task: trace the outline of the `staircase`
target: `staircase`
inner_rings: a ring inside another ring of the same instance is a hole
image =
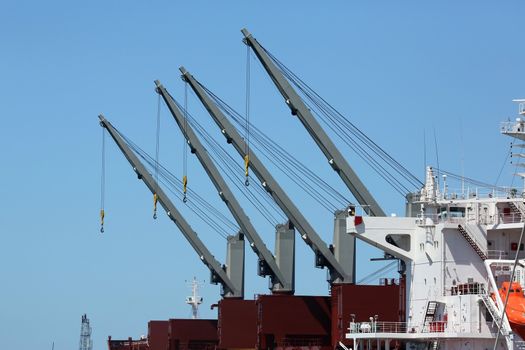
[[[524,213],[525,213],[525,209],[523,203],[521,203],[509,202],[508,204],[512,212],[516,218],[519,218],[519,221],[520,223],[523,219]]]
[[[428,331],[430,323],[434,320],[438,302],[434,301],[429,301],[428,303],[423,325],[423,332]]]
[[[496,305],[492,299],[486,294],[481,294],[480,296],[485,306],[489,312],[493,319],[494,323],[496,323],[497,327],[499,327],[501,323],[501,319],[499,311]],[[505,329],[505,324],[503,324],[501,329],[499,329],[502,335],[505,336],[509,335],[509,330]]]
[[[481,249],[464,227],[462,225],[458,225],[458,230],[461,234],[474,250],[480,257],[483,261],[487,259],[487,255]]]

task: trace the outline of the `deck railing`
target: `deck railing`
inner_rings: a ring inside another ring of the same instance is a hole
[[[479,329],[482,324],[491,325],[491,322],[482,323],[476,322],[452,325],[447,321],[432,321],[423,327],[421,325],[411,324],[407,322],[390,322],[372,321],[370,322],[350,322],[350,326],[348,329],[350,334],[379,333],[396,333],[400,334],[407,333],[445,333],[449,332],[454,333],[461,333],[461,328]]]

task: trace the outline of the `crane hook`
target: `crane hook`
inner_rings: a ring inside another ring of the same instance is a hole
[[[153,219],[157,219],[157,206],[158,196],[155,192],[153,198],[154,206],[153,215]]]
[[[104,220],[105,214],[104,209],[101,209],[100,212],[100,216],[101,224],[100,233],[104,233]]]
[[[187,190],[187,184],[188,182],[186,174],[185,176],[184,174],[182,183],[183,185],[183,202],[186,203],[187,201],[187,194],[186,196]]]
[[[244,158],[245,175],[246,179],[245,182],[245,186],[249,186],[249,156],[247,153]]]

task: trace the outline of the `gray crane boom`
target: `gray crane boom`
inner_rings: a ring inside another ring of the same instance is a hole
[[[168,197],[145,167],[115,129],[110,122],[106,120],[104,116],[99,116],[101,126],[105,128],[109,133],[131,165],[138,176],[146,185],[152,193],[157,195],[159,202],[166,211],[168,216],[177,226],[204,263],[212,272],[216,277],[223,288],[226,295],[233,297],[243,297],[243,291],[236,287],[229,278],[219,262],[213,256],[200,239],[197,234],[186,221]]]
[[[297,115],[301,122],[328,160],[330,165],[337,173],[359,203],[369,215],[376,216],[385,216],[384,212],[371,194],[345,159],[331,140],[303,101],[257,41],[245,28],[241,30],[245,38],[244,42],[251,47],[273,82],[284,98],[293,115]]]
[[[295,205],[252,150],[250,153],[250,158],[249,165],[265,189],[269,193],[297,230],[301,233],[301,237],[315,253],[317,267],[328,267],[331,281],[338,279],[347,282],[353,282],[351,273],[344,270],[342,266],[336,259],[334,255]],[[180,67],[183,76],[192,88],[224,135],[229,143],[231,142],[239,154],[244,158],[245,143],[243,139],[227,118],[219,109],[191,74],[186,71],[184,67]]]
[[[184,119],[184,115],[165,88],[158,80],[155,80],[156,90],[164,100],[181,131],[187,141],[203,167],[228,208],[239,225],[242,231],[248,239],[252,248],[259,258],[265,262],[270,270],[272,284],[278,283],[282,286],[277,289],[281,292],[293,292],[294,288],[292,281],[286,279],[278,266],[275,258],[264,243],[227,184],[192,128]]]

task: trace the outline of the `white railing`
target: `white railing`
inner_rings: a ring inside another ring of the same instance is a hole
[[[369,322],[350,322],[349,333],[354,334],[379,333],[395,333],[400,334],[425,333],[423,334],[432,333],[462,333],[462,329],[479,329],[481,325],[486,325],[490,326],[491,322],[476,322],[457,324],[451,324],[447,321],[432,321],[423,327],[421,325],[411,324],[407,322],[389,322],[371,321]]]
[[[509,133],[524,132],[525,125],[523,122],[515,121],[509,121],[505,122],[501,122],[500,127],[501,134],[502,133]]]
[[[370,322],[350,322],[349,333],[415,333],[419,332],[419,325],[411,325],[406,322],[386,322],[372,321]]]
[[[427,225],[430,218],[430,224],[435,225],[441,223],[461,224],[472,223],[487,225],[490,225],[498,223],[521,223],[521,215],[513,213],[507,214],[500,214],[497,221],[493,215],[483,214],[467,213],[466,216],[460,216],[445,212],[438,214],[418,214],[416,217],[416,224],[422,226]]]
[[[416,218],[416,223],[419,225],[427,225],[427,219],[431,220],[432,224],[445,223],[460,224],[471,223],[494,224],[494,217],[487,215],[477,215],[473,213],[469,213],[465,216],[461,216],[452,214],[450,213],[445,212],[438,214],[418,214]]]
[[[520,198],[525,197],[525,192],[521,192],[521,189],[517,189],[512,187],[508,187],[502,186],[503,187],[485,188],[463,188],[453,189],[447,188],[447,193],[439,192],[435,199],[438,200],[454,200],[477,199],[475,198],[484,199],[492,198],[499,199]],[[412,200],[416,202],[425,201],[425,197],[419,193],[412,193]]]
[[[508,253],[504,251],[500,250],[488,250],[487,253],[487,258],[493,260],[500,260],[507,259],[508,255]]]
[[[499,223],[507,224],[510,223],[518,223],[522,222],[522,216],[521,214],[513,213],[501,213],[499,216]]]

